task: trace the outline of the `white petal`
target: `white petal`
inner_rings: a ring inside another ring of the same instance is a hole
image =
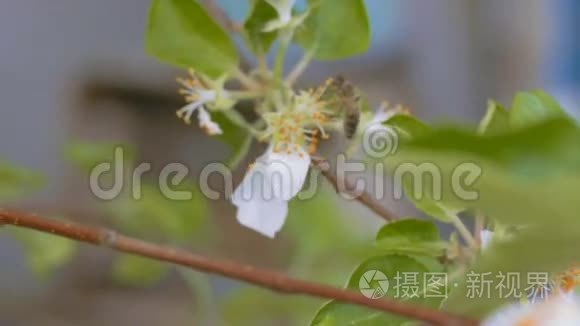
[[[301,147],[292,153],[274,153],[271,146],[262,156],[257,159],[231,197],[231,202],[238,208],[237,219],[243,225],[270,237],[274,237],[275,233],[283,226],[287,213],[287,201],[294,197],[301,189],[305,181],[310,163],[310,157]]]
[[[266,23],[262,29],[262,32],[271,32],[282,28],[286,26],[287,23],[285,23],[279,20],[279,19],[276,19],[269,21]]]
[[[260,164],[260,159],[247,171],[247,172],[242,181],[235,190],[231,198],[232,203],[237,206],[243,205],[245,203],[254,200],[266,201],[267,200],[273,199],[269,182],[263,169],[264,165]],[[267,190],[271,193],[266,194]]]
[[[265,189],[268,185],[263,173],[254,165],[246,175],[241,183],[236,189],[231,198],[232,203],[237,207],[237,219],[239,223],[264,235],[273,238],[277,232],[281,229],[287,215],[287,202],[274,198],[270,195],[268,199],[265,199]]]
[[[310,156],[300,146],[296,151],[291,153],[283,152],[278,153],[274,152],[270,146],[263,155],[259,157],[246,174],[242,182],[234,192],[231,200],[235,205],[237,201],[243,200],[258,199],[265,201],[275,198],[281,200],[288,201],[294,197],[302,188],[306,178],[310,163]]]
[[[199,125],[207,134],[212,135],[217,135],[222,134],[222,131],[218,124],[211,120],[211,118],[208,112],[202,107],[201,106],[198,110],[198,115]]]
[[[533,312],[529,318],[534,321],[539,325],[580,325],[580,303],[577,297],[568,297],[556,295],[541,303],[540,303],[538,308]]]
[[[191,124],[191,117],[194,111],[199,108],[202,103],[200,101],[197,101],[189,103],[177,111],[177,116],[181,119],[182,119],[189,124],[190,122]]]
[[[237,202],[237,219],[239,223],[246,227],[256,231],[270,238],[274,238],[276,234],[282,227],[286,218],[288,210],[288,204],[286,201],[275,199],[265,201],[257,199],[247,201]]]
[[[292,11],[293,6],[294,7],[296,0],[265,0],[277,11],[280,20],[287,23],[290,19]]]
[[[500,310],[489,317],[481,324],[484,326],[501,326],[531,324],[537,326],[545,326],[558,325],[565,326],[580,325],[580,303],[577,297],[567,297],[556,295],[536,304],[519,304],[521,303],[512,304]]]
[[[533,309],[533,305],[527,304],[514,303],[494,313],[482,322],[482,326],[500,326],[517,325],[517,322],[526,317]]]
[[[269,32],[286,27],[292,19],[292,9],[296,1],[297,0],[266,0],[276,11],[278,15],[278,18],[267,22],[265,26],[262,30],[264,32]]]
[[[215,101],[217,97],[217,95],[216,91],[212,90],[200,89],[196,89],[195,93],[196,92],[199,98],[199,101],[206,103]]]
[[[395,113],[393,110],[388,110],[386,104],[382,104],[377,110],[373,118],[370,123],[372,124],[377,123],[382,123],[390,119]]]
[[[268,151],[267,161],[269,166],[269,174],[274,194],[275,197],[287,201],[294,197],[303,187],[309,168],[311,160],[310,155],[299,146],[297,149],[289,153],[285,152],[273,152],[271,148]]]
[[[481,244],[481,248],[482,250],[486,249],[489,245],[493,237],[494,233],[494,232],[487,230],[482,230],[480,233]]]

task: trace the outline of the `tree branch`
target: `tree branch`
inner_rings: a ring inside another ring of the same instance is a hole
[[[51,234],[94,245],[108,247],[118,251],[150,258],[159,261],[167,262],[249,283],[283,293],[307,295],[320,298],[337,300],[341,302],[354,304],[403,316],[439,325],[478,325],[476,321],[435,310],[387,299],[369,299],[355,292],[315,283],[291,278],[283,274],[268,270],[224,260],[213,259],[167,246],[158,245],[122,235],[108,229],[88,227],[78,224],[43,218],[31,214],[0,210],[0,224],[8,224],[18,227],[32,229]]]
[[[391,222],[399,218],[396,215],[375,201],[369,193],[365,192],[358,194],[348,189],[355,189],[355,185],[348,182],[348,180],[343,180],[345,184],[345,189],[340,189],[337,176],[330,171],[330,164],[325,159],[317,158],[312,158],[312,166],[318,169],[321,173],[333,186],[337,192],[341,192],[351,196],[369,209],[388,222]]]

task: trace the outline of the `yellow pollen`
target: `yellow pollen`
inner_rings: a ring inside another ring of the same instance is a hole
[[[526,318],[522,320],[517,322],[516,326],[534,326],[537,324],[530,318]]]

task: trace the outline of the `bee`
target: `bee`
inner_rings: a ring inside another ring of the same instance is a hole
[[[336,103],[337,109],[343,117],[343,128],[345,135],[348,139],[352,139],[357,131],[360,119],[360,112],[359,97],[356,93],[354,86],[342,76],[339,75],[333,78],[332,78],[328,85],[327,89],[326,96],[334,96],[333,102]]]

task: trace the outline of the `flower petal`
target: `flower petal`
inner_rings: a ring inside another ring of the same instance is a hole
[[[531,325],[545,326],[552,325],[580,325],[580,302],[578,297],[574,297],[555,295],[550,297],[546,300],[535,304],[524,304],[518,303],[512,304],[502,309],[488,317],[481,325],[485,326]]]
[[[247,172],[242,181],[235,190],[231,197],[231,202],[236,206],[244,205],[247,202],[254,200],[259,200],[264,201],[272,198],[272,196],[267,197],[265,193],[268,186],[267,180],[265,177],[265,173],[259,168],[263,165],[259,165],[259,159]]]
[[[189,103],[188,104],[179,109],[176,113],[178,117],[179,118],[185,121],[188,125],[191,124],[191,117],[195,110],[199,108],[200,107],[202,103],[198,101],[193,102]]]
[[[294,151],[289,152],[275,152],[270,148],[268,151],[267,160],[269,167],[269,175],[273,191],[275,197],[287,201],[294,197],[303,187],[310,165],[311,160],[310,156],[302,147],[298,146]]]
[[[286,201],[275,199],[264,201],[260,199],[253,199],[248,201],[237,202],[237,219],[239,223],[246,227],[256,231],[270,238],[274,238],[276,234],[282,227],[286,218],[288,210],[288,204]]]
[[[208,112],[205,110],[203,106],[198,108],[198,114],[199,126],[209,135],[218,135],[223,133],[219,125],[213,121],[212,121],[210,116]]]
[[[374,115],[372,121],[371,119],[370,124],[378,123],[382,123],[388,120],[394,115],[393,111],[390,111],[387,109],[388,107],[384,102],[376,111]]]
[[[493,237],[494,233],[494,232],[487,230],[482,230],[480,233],[481,245],[481,249],[484,250],[488,247]]]
[[[284,223],[288,210],[288,201],[300,191],[305,181],[310,163],[310,156],[299,146],[295,152],[276,153],[271,146],[264,154],[257,159],[231,197],[231,201],[237,208],[237,218],[239,223],[269,237],[274,237]]]
[[[234,193],[232,199],[234,203],[241,198],[248,200],[252,198],[264,200],[277,199],[288,201],[292,199],[302,188],[306,178],[310,163],[310,156],[300,146],[292,153],[282,152],[278,153],[273,151],[272,145],[263,155],[258,158],[246,175],[243,180]]]

